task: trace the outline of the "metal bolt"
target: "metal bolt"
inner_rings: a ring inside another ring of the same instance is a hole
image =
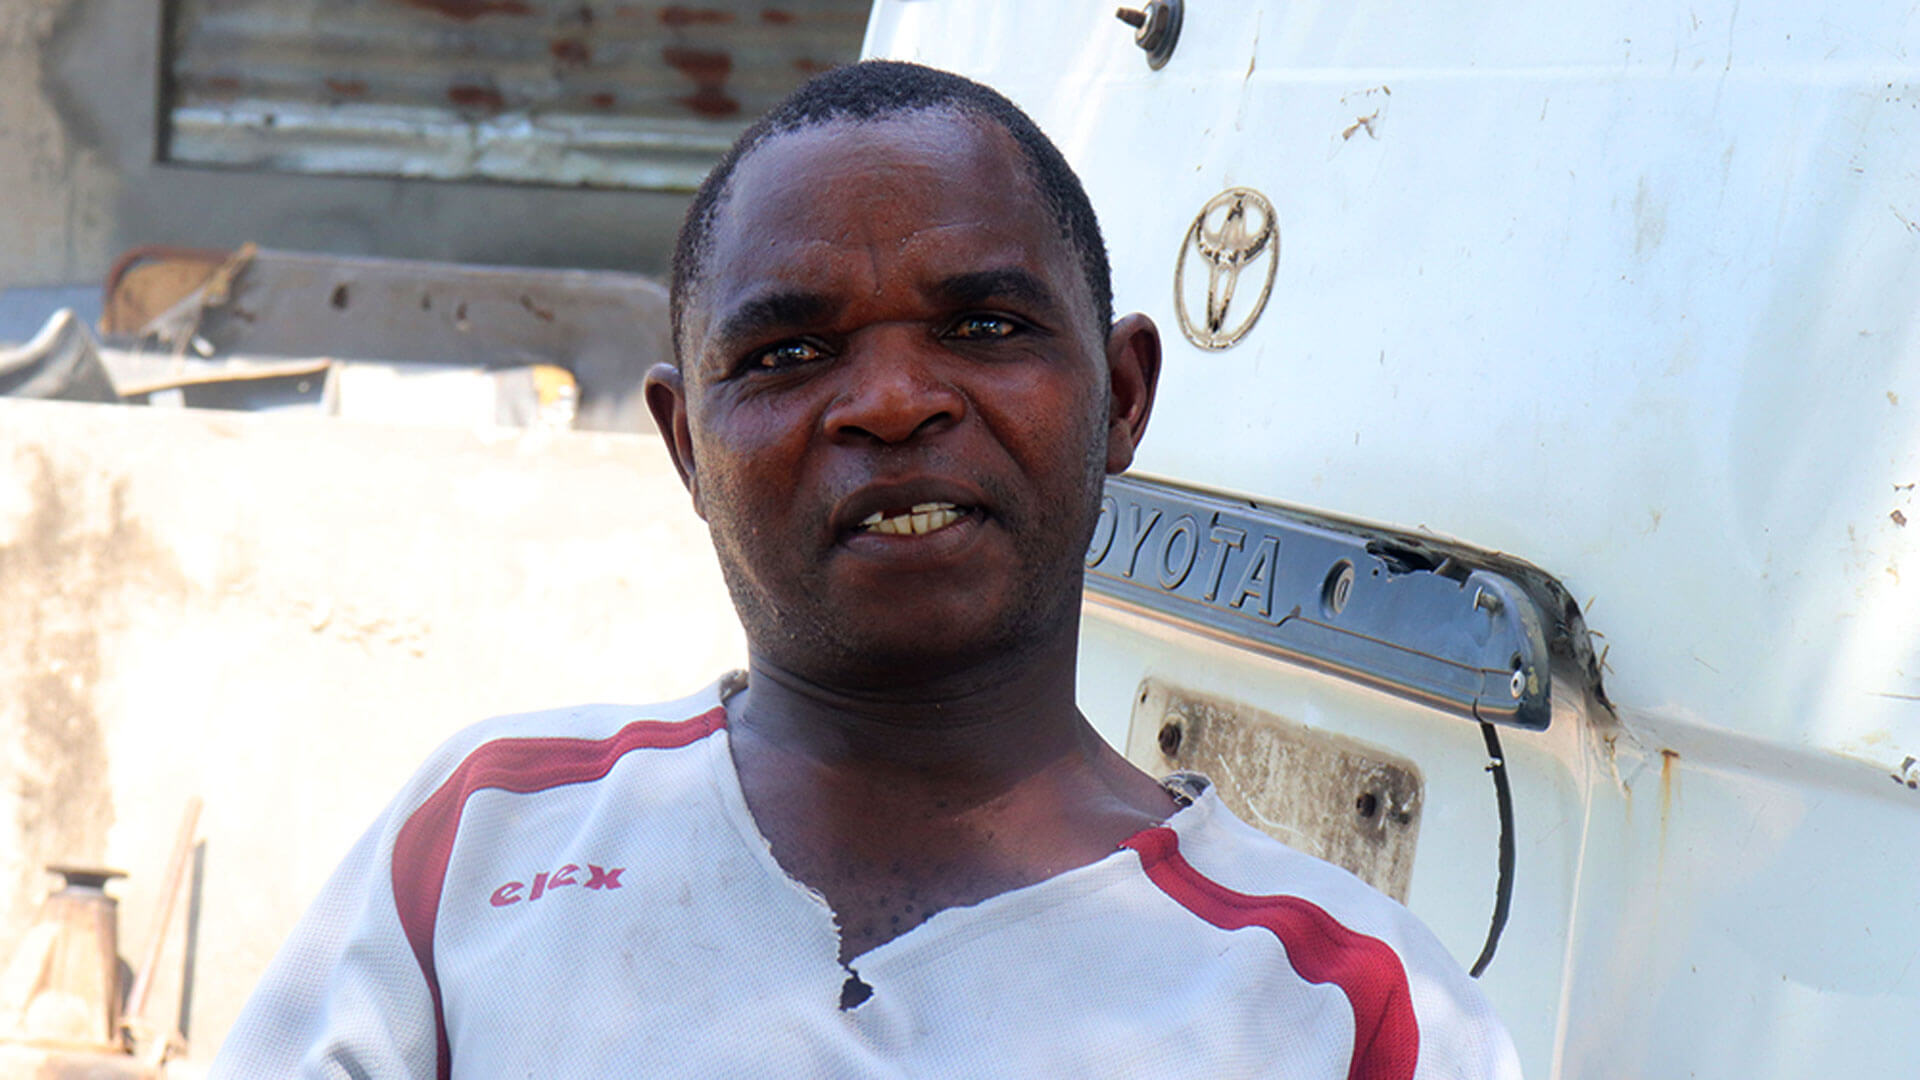
[[[1158,735],[1158,745],[1163,755],[1170,758],[1178,755],[1183,739],[1183,729],[1178,720],[1170,719],[1163,726]]]
[[[1516,668],[1511,675],[1509,687],[1511,696],[1517,699],[1523,695],[1527,681],[1523,669]]]
[[[1474,599],[1474,607],[1479,610],[1484,610],[1490,615],[1498,615],[1503,607],[1503,603],[1499,596],[1483,587],[1477,587]]]
[[[1182,0],[1150,0],[1140,9],[1121,7],[1116,12],[1116,17],[1135,29],[1135,43],[1147,53],[1150,68],[1157,70],[1165,65],[1172,52],[1179,35],[1182,19]]]
[[[1341,559],[1330,571],[1323,588],[1323,603],[1328,615],[1338,615],[1343,611],[1350,598],[1356,572],[1351,562]]]

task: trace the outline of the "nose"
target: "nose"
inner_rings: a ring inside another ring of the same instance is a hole
[[[877,328],[849,343],[851,355],[845,356],[839,370],[846,383],[825,412],[823,420],[828,436],[838,441],[865,442],[893,445],[934,434],[956,425],[966,414],[968,401],[952,381],[954,359],[936,344],[905,328]]]

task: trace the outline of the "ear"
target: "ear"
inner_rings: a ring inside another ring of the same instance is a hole
[[[662,362],[654,364],[645,377],[643,387],[645,400],[675,468],[691,495],[695,512],[704,518],[692,445],[686,394],[682,372],[672,363]]]
[[[1155,395],[1161,362],[1160,338],[1156,326],[1146,314],[1134,313],[1116,320],[1110,331],[1106,349],[1111,391],[1106,472],[1111,475],[1123,472],[1132,462],[1134,452],[1145,432]]]

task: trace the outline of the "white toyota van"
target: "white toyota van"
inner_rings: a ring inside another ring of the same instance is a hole
[[[1482,982],[1508,1021],[1530,1077],[1920,1077],[1920,131],[1920,20],[1908,3],[1428,4],[1158,0],[1138,10],[1019,0],[878,0],[865,53],[948,67],[1003,89],[1059,141],[1098,206],[1113,259],[1117,309],[1146,311],[1162,326],[1167,352],[1155,420],[1134,472],[1113,482],[1089,559],[1082,703],[1110,739],[1151,770],[1206,772],[1248,821],[1351,869],[1417,911]]]

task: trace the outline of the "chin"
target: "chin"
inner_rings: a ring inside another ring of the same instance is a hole
[[[851,686],[881,686],[942,680],[977,672],[1002,671],[1032,660],[1078,632],[1078,593],[1069,604],[1010,603],[996,606],[968,604],[965,610],[937,605],[891,608],[859,619],[833,620],[797,660],[822,665],[821,678]],[[1030,593],[1018,599],[1039,599]]]

